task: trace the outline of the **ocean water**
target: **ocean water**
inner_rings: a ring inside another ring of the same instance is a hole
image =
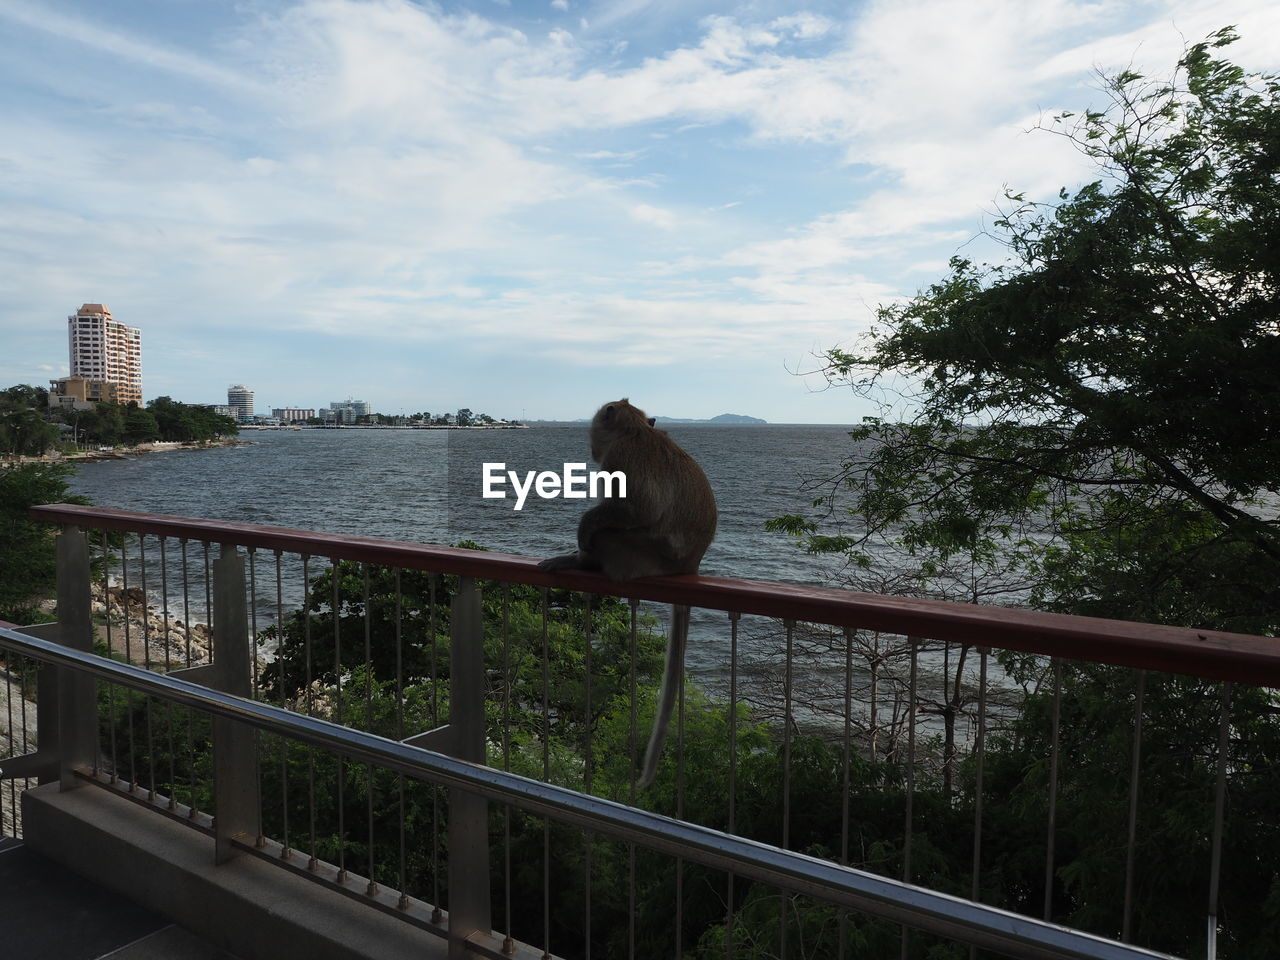
[[[585,424],[493,431],[353,430],[246,431],[244,445],[201,450],[156,452],[126,459],[82,463],[70,486],[98,506],[209,519],[239,521],[438,544],[470,540],[494,551],[541,557],[572,550],[577,519],[590,504],[589,500],[541,499],[531,493],[517,512],[514,491],[504,500],[481,497],[483,463],[504,463],[509,471],[561,471],[565,462],[590,463]],[[803,490],[806,478],[831,475],[852,449],[846,427],[832,426],[756,425],[747,426],[674,425],[667,431],[702,464],[715,493],[719,512],[718,534],[702,563],[703,574],[800,583],[826,583],[836,566],[833,560],[806,556],[785,536],[764,530],[765,520],[780,514],[805,511],[812,496]]]
[[[565,462],[590,463],[586,424],[491,431],[324,430],[246,431],[244,445],[199,450],[155,452],[128,459],[81,463],[70,487],[98,506],[198,518],[246,522],[437,544],[472,541],[497,552],[544,557],[573,550],[577,520],[591,501],[528,497],[522,510],[514,510],[515,500],[482,498],[483,463],[503,463],[523,477],[527,471],[561,471]],[[702,574],[800,584],[830,584],[841,565],[837,558],[808,556],[785,535],[765,531],[766,520],[785,513],[808,513],[814,494],[806,488],[814,478],[831,477],[854,451],[847,427],[783,425],[672,425],[667,431],[702,464],[716,496],[719,514],[717,536],[703,560]],[[811,726],[839,727],[844,680],[844,653],[819,636],[798,637],[794,681]],[[781,624],[748,616],[739,627],[738,694],[758,704],[779,702],[785,648]],[[730,619],[721,611],[694,609],[686,664],[689,676],[710,693],[725,694],[729,682]],[[254,603],[262,626],[279,614],[267,559]],[[285,576],[285,611],[301,601],[304,579],[295,572]],[[922,671],[940,677],[946,673],[945,660],[933,653],[922,655]],[[169,593],[181,582],[178,560],[169,554]],[[646,603],[645,608],[665,625],[666,609]],[[157,576],[153,573],[146,591],[158,602]],[[137,556],[131,557],[132,583],[139,583]],[[199,608],[204,588],[196,588],[189,599]],[[857,675],[859,689],[867,683],[865,663]],[[191,620],[206,620],[207,611],[192,609]]]

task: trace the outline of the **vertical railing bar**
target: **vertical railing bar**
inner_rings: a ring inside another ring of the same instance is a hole
[[[1211,846],[1211,858],[1207,926],[1206,960],[1216,960],[1218,906],[1226,795],[1226,779],[1230,741],[1230,711],[1233,688],[1232,683],[1224,683],[1222,691],[1222,703],[1219,726],[1217,767],[1215,789],[1214,819]]]
[[[400,568],[395,568],[394,575],[395,605],[396,685],[396,738],[399,742],[405,738],[404,708],[403,641],[403,613],[402,572]],[[399,882],[400,895],[397,905],[400,910],[407,909],[410,901],[407,889],[407,855],[405,821],[406,815],[405,778],[403,772],[398,772],[398,791],[399,813],[398,831],[399,859]]]
[[[430,646],[429,652],[431,679],[431,721],[433,729],[439,727],[439,685],[437,627],[437,574],[428,574],[429,614]],[[432,878],[432,898],[433,906],[431,920],[434,924],[442,923],[444,916],[441,900],[440,871],[439,855],[440,851],[439,800],[441,788],[432,786]]]
[[[952,706],[949,688],[951,644],[944,640],[942,643],[943,659],[942,680],[940,690],[942,716],[944,727],[943,762],[943,774],[944,792],[949,800],[954,784],[955,717],[950,713]],[[945,734],[948,723],[951,725],[951,736]]]
[[[636,801],[637,736],[638,719],[637,710],[638,686],[637,682],[638,634],[638,600],[629,597],[630,695],[631,699],[629,743],[630,772],[629,804],[634,806]],[[628,843],[628,958],[634,960],[636,948],[636,849],[634,843]]]
[[[193,665],[192,641],[192,629],[190,613],[190,597],[188,543],[187,538],[179,538],[182,555],[181,564],[182,568],[185,654],[185,666],[189,668]],[[195,733],[196,711],[189,707],[187,711],[187,746],[190,787],[188,818],[195,819],[198,809]]]
[[[203,550],[205,597],[206,611],[204,619],[209,646],[207,653],[207,662],[213,662],[217,657],[216,644],[216,635],[214,631],[211,561],[209,540],[201,541]],[[193,786],[195,782],[193,765]]]
[[[183,593],[183,616],[185,647],[185,667],[193,666],[190,610],[189,562],[187,548],[188,542],[187,538],[179,538],[179,543],[182,553],[181,565],[182,569]]]
[[[3,731],[6,740],[7,757],[17,756],[27,752],[26,712],[23,688],[25,681],[25,664],[18,693],[18,707],[21,718],[22,745],[18,746],[15,740],[13,674],[13,654],[4,652],[4,673],[6,712],[6,724]],[[13,826],[13,837],[18,835],[17,802],[17,779],[0,780],[0,784],[9,788],[10,822]],[[0,796],[0,813],[3,808],[3,798]],[[0,828],[0,837],[6,836],[4,830]]]
[[[587,593],[584,598],[585,619],[584,638],[584,671],[585,675],[584,696],[585,735],[584,754],[584,793],[591,796],[593,777],[593,743],[592,682],[593,598],[593,594]],[[592,915],[592,879],[594,834],[589,830],[584,832],[584,960],[591,960]],[[508,930],[510,929],[510,919],[508,915]],[[507,716],[504,710],[504,724]],[[508,914],[510,909],[508,900]]]
[[[131,621],[129,605],[128,553],[128,534],[121,540],[122,604],[124,612],[124,631],[125,661],[132,665],[133,661],[131,645],[132,640]],[[129,794],[137,791],[136,743],[132,689],[126,687],[126,700],[128,727],[129,759]]]
[[[1131,942],[1132,904],[1136,846],[1136,829],[1138,810],[1144,696],[1146,676],[1146,670],[1138,670],[1137,675],[1134,714],[1134,730],[1131,760],[1131,772],[1129,790],[1129,806],[1127,832],[1124,904],[1121,941],[1126,943]]]
[[[330,558],[332,585],[332,609],[335,681],[335,701],[333,721],[340,724],[344,723],[340,625],[340,602],[341,560]],[[346,883],[348,876],[346,865],[345,804],[345,758],[340,754],[335,754],[337,769],[337,809],[338,871],[335,879],[339,884]]]
[[[913,835],[913,809],[915,778],[917,695],[918,691],[918,645],[916,637],[908,637],[910,657],[907,721],[908,752],[906,774],[905,825],[902,878],[904,882],[911,883]],[[901,934],[901,959],[907,960],[910,948],[910,929],[904,925]]]
[[[246,550],[248,556],[250,581],[248,600],[248,612],[250,620],[250,632],[248,646],[248,655],[250,659],[250,687],[253,700],[258,700],[260,693],[259,686],[260,682],[257,649],[258,631],[257,616],[258,594],[256,583],[256,547],[248,546]],[[266,847],[262,811],[260,807],[257,818],[258,829],[254,845],[260,849]],[[262,764],[255,761],[254,768],[257,796],[261,801],[262,795]],[[253,752],[256,759],[261,755],[262,733],[256,727],[253,731]]]
[[[212,648],[214,634],[211,568],[210,547],[209,541],[202,541],[205,572],[205,599],[206,605],[205,624],[209,631],[211,646],[209,653],[210,661],[216,657],[216,651]]]
[[[1061,659],[1054,656],[1052,660],[1054,681],[1051,720],[1049,787],[1047,821],[1047,838],[1043,919],[1047,922],[1051,920],[1055,869],[1056,823],[1060,745],[1060,723],[1063,669]]]
[[[510,716],[512,681],[510,654],[510,583],[502,582],[502,657],[503,697],[502,751],[504,771],[510,772]],[[502,952],[509,955],[515,953],[515,942],[511,934],[513,926],[512,891],[511,804],[503,804],[504,894],[504,934],[502,942]],[[589,684],[590,660],[588,655],[587,663],[589,703]],[[588,755],[587,766],[588,779],[590,759]]]
[[[172,661],[170,645],[169,599],[167,583],[167,536],[159,537],[161,577],[163,645],[166,676],[172,669]],[[170,770],[167,807],[171,812],[177,808],[176,791],[176,762],[173,735],[173,718],[174,704],[166,699],[165,703],[167,738],[167,747]]]
[[[256,654],[256,643],[258,635],[257,616],[256,558],[256,547],[249,546],[245,548],[248,556],[250,581],[248,610],[250,621],[250,651],[251,689],[254,700],[258,699],[259,687],[258,665]]]
[[[784,691],[782,814],[781,845],[783,849],[790,849],[792,737],[793,717],[793,668],[795,621],[787,619],[784,623],[785,634]],[[779,957],[784,960],[788,957],[788,931],[789,895],[785,890],[780,890],[779,915]]]
[[[312,618],[310,614],[311,592],[311,580],[309,574],[310,556],[305,554],[302,556],[303,572],[304,650],[304,692],[305,710],[308,716],[314,716],[313,665],[312,652]],[[308,757],[309,851],[308,870],[314,871],[318,870],[319,861],[317,855],[317,813],[315,783],[315,747],[309,744],[307,748]]]
[[[110,657],[112,649],[112,622],[110,584],[110,559],[108,531],[102,530],[103,586],[104,606],[106,613],[106,624],[105,631],[108,654]],[[116,711],[118,688],[115,684],[108,683],[107,688],[109,708],[109,728],[111,768],[110,781],[113,785],[118,782]],[[188,737],[191,729],[188,725]]]
[[[685,685],[682,679],[677,697],[676,780],[676,819],[684,820],[685,782],[685,753],[684,749],[685,699]],[[683,957],[684,862],[682,858],[677,857],[675,863],[676,874],[675,897],[675,957]]]
[[[979,649],[980,665],[978,703],[977,732],[974,750],[976,762],[974,796],[975,800],[974,823],[973,864],[970,900],[979,901],[981,869],[982,834],[984,805],[984,795],[985,738],[989,649],[984,647]],[[971,945],[970,954],[971,960],[977,960],[977,948]]]
[[[840,863],[844,867],[849,865],[849,827],[852,751],[852,708],[853,644],[856,633],[854,628],[844,626],[845,652],[844,719],[842,754],[841,815],[841,836]],[[846,956],[848,935],[848,910],[840,909],[838,921],[838,959],[842,960]]]
[[[372,704],[373,688],[372,639],[372,621],[369,565],[363,563],[363,593],[365,656],[365,730],[373,733],[373,713]],[[379,888],[375,878],[376,869],[375,860],[374,802],[375,768],[370,762],[367,766],[367,815],[368,831],[367,878],[366,895],[372,897],[378,894]]]
[[[730,631],[729,752],[728,815],[727,832],[733,834],[736,829],[737,730],[738,634],[739,622],[742,615],[737,611],[729,611]],[[735,875],[729,871],[726,882],[726,919],[725,952],[726,959],[732,956],[735,929],[734,916],[734,895]]]
[[[285,672],[285,657],[283,653],[283,643],[285,630],[283,606],[283,590],[282,551],[277,548],[274,552],[276,590],[275,631],[276,643],[275,656],[279,664],[280,702],[281,709],[288,709],[288,684]],[[287,860],[291,857],[289,810],[288,752],[289,740],[284,737],[280,737],[282,837],[280,859]],[[310,616],[304,605],[303,616]]]
[[[878,696],[880,659],[880,631],[876,630],[873,635],[871,656],[869,661],[870,669],[869,714],[869,754],[874,762],[877,756],[878,740]]]
[[[150,648],[151,644],[150,621],[147,584],[147,569],[145,547],[146,534],[139,534],[139,571],[142,596],[143,660],[145,669],[150,672],[152,668]],[[147,748],[148,800],[154,802],[156,797],[155,782],[155,764],[153,714],[153,698],[144,695],[143,700],[145,709]]]
[[[541,638],[542,670],[542,723],[543,781],[550,782],[550,755],[549,664],[550,660],[549,641],[549,589],[544,586],[541,590],[541,616],[542,634]],[[543,817],[543,910],[544,958],[551,958],[551,932],[550,879],[551,861],[550,838],[550,818]]]

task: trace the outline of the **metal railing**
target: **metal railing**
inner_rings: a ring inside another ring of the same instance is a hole
[[[1064,856],[1055,844],[1065,814],[1062,716],[1084,689],[1065,668],[1073,661],[1134,668],[1122,873],[1113,885],[1121,940],[1133,941],[1143,878],[1141,783],[1153,749],[1143,744],[1150,670],[1248,685],[1280,685],[1280,656],[1264,638],[707,577],[672,577],[622,584],[584,573],[546,574],[529,558],[293,530],[57,505],[34,513],[63,527],[59,549],[59,625],[0,633],[10,690],[38,691],[39,750],[0,764],[0,777],[58,778],[66,789],[94,782],[214,834],[219,860],[254,852],[485,955],[567,955],[758,955],[750,939],[767,929],[773,955],[812,956],[806,903],[834,905],[840,955],[855,955],[855,936],[884,935],[873,923],[901,925],[899,955],[917,956],[929,936],[1018,957],[1140,957],[1156,953],[1048,921],[1063,918]],[[992,737],[1013,730],[999,704],[1027,693],[990,659],[991,649],[1027,653],[1047,711],[1041,910],[1013,913],[981,902],[1006,895],[992,883],[994,796],[985,763]],[[650,796],[627,786],[646,700],[637,683],[650,630],[641,601],[680,603],[730,614],[720,633],[725,649],[724,704],[681,703],[664,771]],[[1203,876],[1209,956],[1215,951],[1232,709],[1229,683],[1220,687],[1221,715],[1206,739],[1212,813],[1200,827],[1210,849]],[[945,890],[924,887],[937,846],[929,830],[969,823],[972,867]],[[859,778],[880,777],[883,796],[901,805],[901,836],[875,839],[890,855],[868,855]],[[669,947],[653,947],[643,910],[653,887],[647,850],[671,877]],[[828,837],[811,826],[816,767],[840,823]],[[762,743],[743,693],[757,696],[756,714],[774,718],[775,740]],[[709,729],[724,737],[713,772],[698,747]],[[597,889],[604,873],[627,878],[625,893]],[[715,888],[724,919],[709,922],[704,905]],[[723,789],[723,805],[708,805],[704,781]],[[768,889],[772,922],[758,922]],[[578,877],[572,906],[559,894]],[[94,635],[116,658],[92,653]],[[495,582],[486,605],[477,581]],[[704,941],[684,940],[697,920]]]

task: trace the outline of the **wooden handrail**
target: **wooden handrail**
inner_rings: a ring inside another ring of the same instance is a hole
[[[575,571],[550,573],[539,569],[535,558],[459,548],[225,521],[207,520],[65,504],[34,506],[30,513],[35,519],[58,524],[228,544],[485,579],[572,590],[912,636],[1280,688],[1280,639],[1251,635],[917,598],[899,597],[823,587],[701,576],[656,577],[624,582],[611,581],[599,574]]]

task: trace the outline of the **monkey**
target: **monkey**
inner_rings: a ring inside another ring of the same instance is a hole
[[[717,510],[711,486],[699,464],[627,398],[602,405],[592,420],[589,432],[591,455],[604,471],[621,471],[626,477],[626,498],[609,498],[584,513],[577,528],[577,551],[540,561],[543,570],[598,570],[613,581],[652,576],[696,573],[716,530]],[[688,605],[673,605],[670,634],[659,701],[638,787],[647,787],[654,778],[671,716],[682,683],[690,613]]]

